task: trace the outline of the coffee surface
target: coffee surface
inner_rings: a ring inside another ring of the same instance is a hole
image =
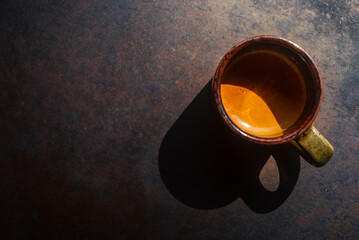
[[[290,58],[283,54],[276,51],[263,49],[248,52],[236,58],[228,67],[224,73],[221,85],[221,96],[224,108],[227,114],[234,124],[246,132],[255,136],[271,138],[283,135],[283,132],[295,123],[299,118],[304,109],[306,101],[306,86],[304,78],[300,70]]]

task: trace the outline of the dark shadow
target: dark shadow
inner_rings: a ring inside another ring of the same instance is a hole
[[[159,169],[164,184],[174,197],[183,203],[191,207],[201,209],[212,209],[225,206],[240,197],[254,211],[258,213],[270,212],[278,207],[285,201],[292,191],[298,178],[300,169],[300,162],[299,155],[287,144],[272,146],[268,146],[251,143],[241,138],[230,130],[224,123],[216,109],[211,97],[211,86],[209,82],[185,110],[169,130],[163,140],[159,152]],[[272,154],[278,166],[280,178],[278,189],[274,192],[267,191],[260,183],[259,175],[263,167]]]

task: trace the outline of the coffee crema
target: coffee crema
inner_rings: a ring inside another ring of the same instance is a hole
[[[226,113],[234,124],[244,131],[252,135],[260,137],[272,138],[282,136],[284,131],[294,125],[301,115],[305,107],[307,93],[305,80],[303,75],[295,63],[287,56],[277,51],[267,49],[251,50],[243,54],[232,61],[224,73],[221,84],[220,91],[222,102]]]

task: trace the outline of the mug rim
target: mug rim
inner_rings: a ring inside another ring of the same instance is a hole
[[[215,104],[222,118],[231,129],[242,137],[250,141],[257,143],[270,145],[288,142],[298,137],[306,131],[311,125],[315,119],[320,109],[322,98],[322,82],[320,74],[314,61],[305,50],[295,43],[287,39],[281,37],[270,35],[260,35],[243,40],[230,49],[222,58],[217,68],[212,81],[212,88]],[[294,129],[288,133],[282,136],[270,138],[256,136],[245,131],[240,128],[234,123],[232,121],[227,114],[224,108],[220,92],[223,74],[226,68],[233,58],[238,53],[246,47],[255,43],[272,43],[287,47],[295,52],[302,57],[304,61],[311,71],[312,79],[315,83],[315,95],[314,104],[307,117]]]

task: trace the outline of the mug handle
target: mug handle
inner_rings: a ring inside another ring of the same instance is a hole
[[[311,164],[317,167],[320,167],[326,164],[333,155],[334,149],[330,143],[326,140],[314,126],[310,126],[304,133],[297,138],[291,141],[290,142],[304,159],[308,161]]]

